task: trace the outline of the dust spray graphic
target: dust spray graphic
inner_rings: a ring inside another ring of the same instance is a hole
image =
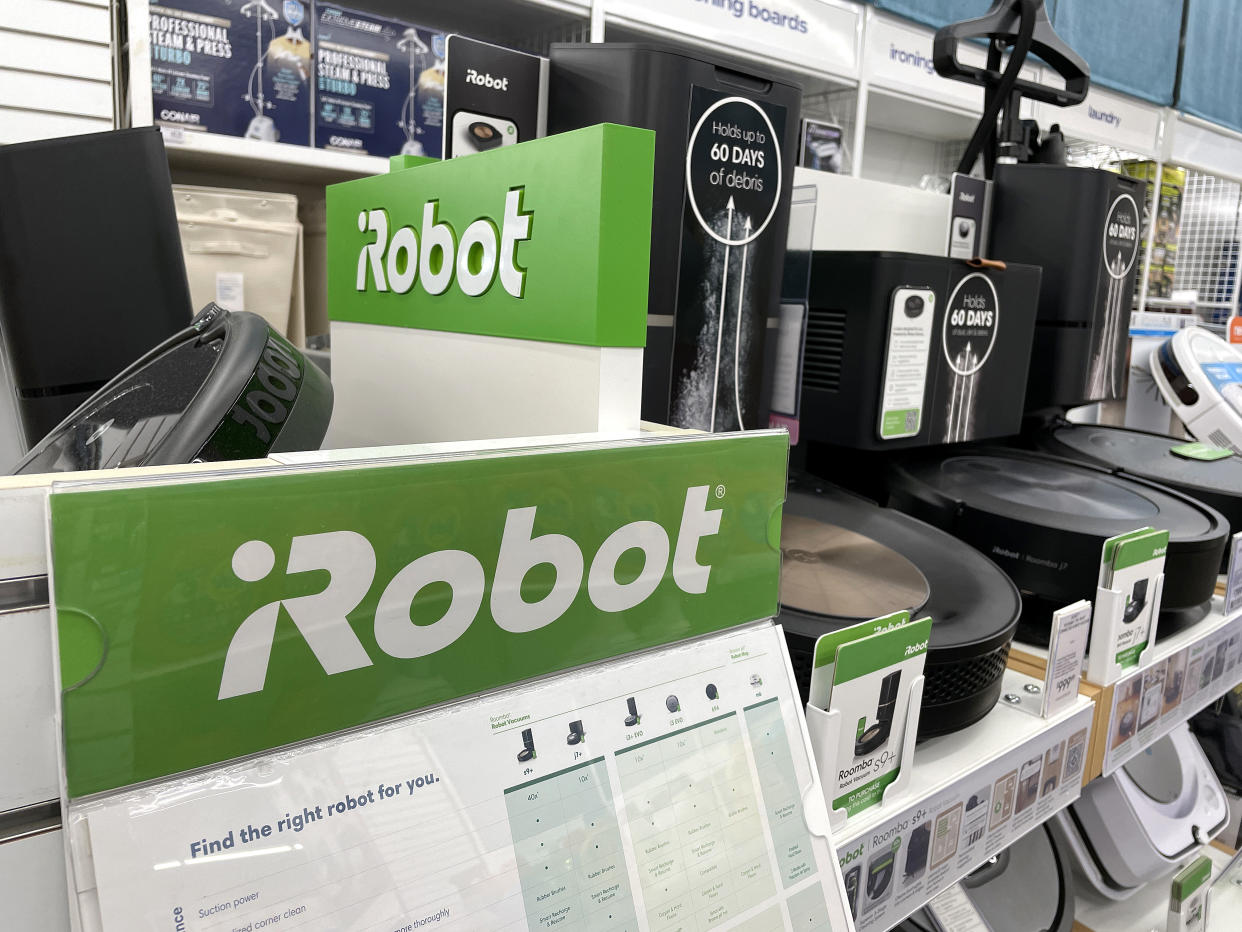
[[[973,439],[975,423],[976,391],[981,363],[971,344],[967,343],[964,349],[959,352],[953,362],[953,380],[946,417],[945,442],[958,442]]]
[[[752,364],[753,330],[756,324],[748,272],[751,243],[735,246],[708,237],[703,247],[703,276],[696,295],[704,323],[696,338],[694,363],[682,376],[677,392],[672,420],[675,425],[713,431],[745,429],[748,415],[743,397]],[[731,198],[725,208],[707,220],[713,230],[726,239],[749,238],[752,227],[752,217],[737,210]]]
[[[1119,351],[1118,343],[1122,333],[1122,320],[1125,301],[1130,292],[1124,287],[1126,267],[1120,251],[1108,265],[1109,282],[1106,295],[1104,319],[1096,349],[1092,359],[1088,383],[1088,392],[1091,398],[1113,398],[1120,394],[1121,367],[1118,363]]]

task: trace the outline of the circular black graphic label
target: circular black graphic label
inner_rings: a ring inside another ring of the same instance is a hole
[[[967,276],[960,281],[950,297],[943,321],[942,346],[948,364],[957,374],[965,376],[977,372],[985,363],[994,345],[999,323],[1000,310],[998,297],[994,285],[986,275],[976,272]]]
[[[1137,255],[1139,242],[1139,213],[1135,200],[1128,194],[1122,194],[1116,198],[1110,208],[1104,233],[1104,256],[1106,269],[1111,277],[1118,279],[1125,277],[1133,266]]]
[[[782,170],[779,140],[768,116],[760,106],[745,97],[727,97],[711,105],[699,119],[690,136],[686,160],[686,180],[690,204],[699,223],[715,240],[733,246],[749,243],[761,234],[774,215],[781,186]]]

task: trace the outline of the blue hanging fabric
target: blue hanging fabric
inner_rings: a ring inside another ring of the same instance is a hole
[[[876,8],[914,21],[936,29],[949,24],[979,18],[993,6],[990,0],[872,0]],[[1047,0],[1045,4],[1051,17],[1054,11],[1055,4],[1054,0]]]
[[[1164,106],[1172,105],[1182,13],[1182,0],[1058,0],[1052,20],[1057,33],[1087,61],[1091,69],[1091,82]],[[1192,0],[1192,17],[1197,15],[1201,0]]]
[[[1190,0],[1180,94],[1180,99],[1174,103],[1180,110],[1242,132],[1242,102],[1236,70],[1242,51],[1242,5],[1235,0]]]

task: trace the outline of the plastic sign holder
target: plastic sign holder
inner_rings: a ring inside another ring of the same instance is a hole
[[[408,915],[394,904],[393,926],[436,915],[462,928],[541,927],[572,912],[583,928],[620,924],[657,902],[658,860],[636,843],[693,815],[703,858],[725,859],[701,902],[686,900],[678,914],[710,909],[710,920],[786,917],[804,927],[850,927],[830,842],[810,827],[827,825],[782,634],[771,624],[779,583],[779,522],[789,448],[782,431],[692,435],[312,465],[251,467],[203,478],[55,484],[48,500],[51,573],[62,738],[60,779],[73,909],[84,929],[164,929],[170,916],[257,926],[279,902],[280,927],[350,921],[341,911],[380,901],[418,903]],[[392,847],[394,823],[405,837],[458,838],[461,857],[447,874],[441,845]],[[747,865],[724,857],[723,831],[732,825],[748,839]],[[209,510],[214,519],[187,547],[185,524]],[[726,811],[717,801],[746,794],[749,805]],[[662,782],[671,804],[649,808]],[[140,566],[122,579],[105,567]]]
[[[1124,667],[1117,663],[1111,647],[1114,643],[1117,635],[1124,627],[1123,617],[1126,607],[1126,595],[1116,590],[1101,587],[1097,587],[1090,645],[1087,658],[1087,678],[1090,682],[1102,685],[1110,685],[1137,668],[1142,668],[1151,656],[1155,641],[1164,576],[1163,572],[1154,579],[1152,597],[1153,609],[1148,633],[1147,646],[1138,656],[1136,664]]]
[[[836,709],[826,711],[808,703],[805,708],[808,732],[825,794],[825,801],[829,806],[829,821],[833,832],[841,831],[849,818],[846,809],[831,806],[829,783],[824,775],[834,774],[839,766],[838,753],[844,716]],[[901,768],[894,780],[884,788],[878,806],[899,802],[913,774],[915,760],[914,755],[922,695],[925,679],[922,674],[912,680],[909,693],[909,701],[905,711],[905,725],[900,758]]]

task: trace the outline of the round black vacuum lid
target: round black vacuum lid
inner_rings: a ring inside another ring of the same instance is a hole
[[[1185,458],[1171,452],[1188,441],[1157,434],[1117,427],[1069,424],[1052,429],[1045,436],[1043,446],[1050,452],[1099,463],[1110,469],[1167,485],[1201,500],[1225,514],[1235,531],[1242,530],[1242,458],[1235,456],[1209,461]]]
[[[1169,530],[1171,542],[1182,544],[1214,544],[1222,532],[1224,521],[1215,510],[1170,489],[1135,477],[1113,475],[1104,469],[1025,451],[989,448],[947,457],[921,457],[903,462],[899,471],[955,503],[959,509],[971,509],[1042,527],[1107,538],[1146,526]]]
[[[256,315],[242,312],[232,313],[211,304],[196,316],[190,326],[152,350],[97,392],[29,452],[13,471],[17,474],[59,472],[258,458],[275,451],[317,449],[325,435],[332,408],[332,391],[327,376]]]
[[[825,631],[898,610],[908,609],[933,618],[929,649],[941,663],[958,657],[973,658],[984,652],[1003,647],[1010,640],[1021,609],[1019,593],[1008,577],[985,556],[956,538],[921,521],[827,485],[813,485],[805,491],[791,490],[785,505],[785,519],[799,528],[821,526],[830,536],[833,529],[843,529],[871,542],[871,551],[882,556],[871,568],[872,581],[866,581],[867,566],[855,565],[852,569],[852,584],[879,593],[873,605],[881,610],[867,615],[859,601],[864,592],[827,598],[817,606],[807,603],[807,586],[800,586],[798,596],[789,602],[790,591],[782,582],[782,606],[825,621]],[[807,568],[803,554],[790,555],[783,533],[783,577],[787,572],[804,573]],[[898,606],[894,598],[900,590],[914,598]],[[900,584],[894,588],[887,574],[896,572]],[[811,567],[830,578],[831,574],[820,567]],[[798,539],[806,539],[806,530],[798,532]],[[917,569],[918,577],[911,576],[910,569]]]

